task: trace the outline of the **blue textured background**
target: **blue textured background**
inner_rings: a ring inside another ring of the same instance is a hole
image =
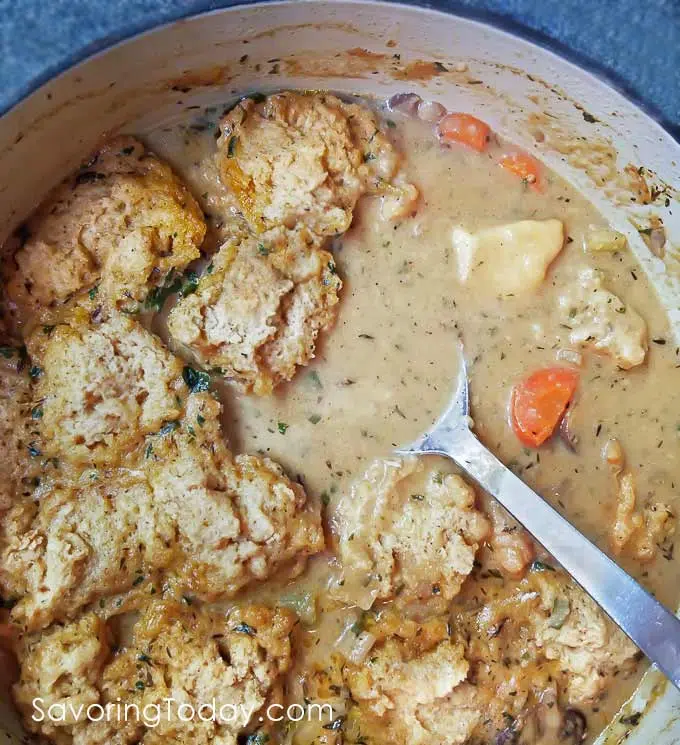
[[[671,125],[680,125],[680,0],[497,0],[432,0],[431,5],[459,7],[475,15],[491,13],[539,33],[592,62],[600,69],[612,75],[622,87],[646,103]],[[35,81],[56,70],[68,60],[98,48],[107,40],[116,39],[159,22],[229,3],[203,0],[0,0],[0,112],[28,90]]]

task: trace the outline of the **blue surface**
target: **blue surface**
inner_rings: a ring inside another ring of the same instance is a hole
[[[420,3],[462,9],[475,15],[494,14],[496,21],[506,19],[542,36],[544,41],[552,41],[581,58],[583,64],[592,61],[597,69],[611,75],[620,86],[645,103],[671,126],[680,126],[680,0],[493,0],[434,0]],[[174,18],[233,3],[204,0],[0,0],[0,111],[4,110],[40,80],[53,73],[69,62],[131,33]]]

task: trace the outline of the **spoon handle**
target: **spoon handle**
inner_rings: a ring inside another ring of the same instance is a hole
[[[602,608],[652,662],[680,689],[680,621],[638,583],[575,528],[543,499],[498,460],[474,435],[467,427],[460,427],[449,442],[440,442],[437,449],[440,454],[448,456],[495,498],[542,544],[557,561]]]

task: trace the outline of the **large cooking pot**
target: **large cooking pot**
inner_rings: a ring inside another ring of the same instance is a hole
[[[386,95],[412,89],[445,104],[449,109],[476,111],[503,136],[539,149],[548,164],[582,191],[627,237],[665,305],[677,336],[680,329],[680,287],[676,246],[680,244],[680,169],[680,145],[655,121],[602,80],[545,49],[500,29],[458,16],[402,4],[343,0],[293,1],[242,5],[187,18],[131,38],[83,61],[37,89],[0,119],[0,243],[71,168],[105,135],[119,129],[139,132],[178,113],[188,105],[226,103],[241,93],[293,87]],[[627,742],[631,745],[670,745],[680,740],[680,695],[652,669],[628,706],[628,712],[645,712]],[[10,704],[0,706],[0,743],[20,743],[21,732]],[[661,218],[666,232],[665,246],[635,228],[649,225],[651,217]],[[623,731],[619,716],[602,742],[618,742]],[[653,203],[643,204],[646,186],[652,188]]]

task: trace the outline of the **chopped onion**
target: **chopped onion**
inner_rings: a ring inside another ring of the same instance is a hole
[[[366,657],[376,642],[376,637],[371,633],[363,630],[356,638],[356,642],[349,655],[349,661],[355,664],[359,665],[363,663]]]
[[[279,600],[279,604],[294,611],[303,623],[307,625],[313,625],[317,620],[316,598],[311,592],[300,592],[302,593],[291,594],[282,596]]]
[[[401,113],[410,116],[414,116],[416,113],[419,105],[422,101],[421,97],[414,93],[398,93],[389,98],[387,104],[390,111]]]
[[[557,596],[554,601],[550,617],[548,619],[547,623],[550,628],[558,629],[562,628],[563,625],[570,613],[570,604],[567,598],[559,596]]]
[[[372,607],[379,592],[379,589],[375,582],[371,581],[367,586],[363,583],[359,583],[355,585],[351,585],[352,593],[352,597],[356,605],[362,610],[367,611]]]
[[[369,632],[359,630],[359,619],[355,618],[352,622],[347,623],[334,645],[335,650],[339,652],[347,660],[355,664],[361,664],[364,660],[376,641],[376,637]]]
[[[338,651],[341,655],[349,660],[357,640],[358,636],[355,630],[359,619],[355,619],[346,625],[334,644],[334,649]]]
[[[577,434],[571,429],[571,415],[573,410],[572,408],[563,418],[559,427],[559,436],[565,444],[572,452],[576,452],[578,448],[579,438]]]
[[[556,357],[557,361],[564,361],[579,367],[583,366],[583,356],[581,352],[577,350],[569,348],[561,348],[557,350]]]
[[[347,712],[347,702],[342,698],[338,697],[312,701],[314,703],[332,707],[333,713],[331,719],[327,717],[325,708],[321,710],[324,716],[308,716],[296,722],[290,721],[291,726],[285,728],[285,734],[284,745],[296,743],[335,742],[335,739],[329,738],[329,732],[325,727],[339,717],[344,717]],[[299,702],[304,699],[294,699]]]
[[[584,244],[585,251],[598,253],[601,252],[613,252],[625,250],[627,246],[627,240],[625,235],[616,231],[605,229],[597,229],[592,231],[585,237]]]
[[[659,226],[651,229],[649,236],[649,246],[656,257],[663,258],[665,254],[666,234],[664,226]]]
[[[418,116],[421,120],[434,123],[439,121],[446,113],[446,108],[441,104],[437,102],[427,101],[422,101],[418,104],[417,111]]]

